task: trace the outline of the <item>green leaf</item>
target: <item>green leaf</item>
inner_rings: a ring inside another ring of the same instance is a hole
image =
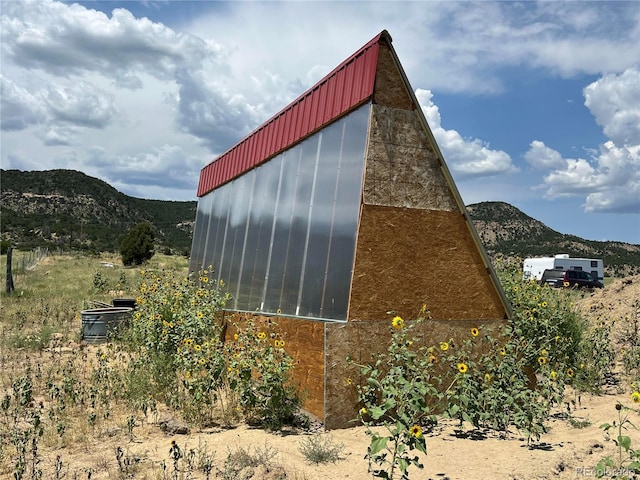
[[[635,473],[640,473],[640,462],[636,461],[629,463],[628,468],[629,470]]]
[[[419,450],[421,452],[425,454],[427,454],[426,441],[424,437],[420,437],[415,439],[415,448]]]
[[[384,415],[385,411],[380,407],[370,407],[369,412],[370,416],[375,420],[377,420]]]
[[[631,444],[631,438],[628,436],[618,436],[618,444],[627,451],[629,451]]]
[[[370,449],[370,455],[374,455],[376,454],[386,447],[386,446],[388,439],[387,437],[381,437],[376,434],[372,439],[371,442],[369,449]]]
[[[404,472],[405,472],[409,466],[409,462],[404,458],[399,458],[397,461],[398,465],[403,473]]]

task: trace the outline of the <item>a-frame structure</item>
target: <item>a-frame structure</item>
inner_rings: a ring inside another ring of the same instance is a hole
[[[296,363],[293,379],[308,393],[306,407],[330,428],[346,427],[357,414],[355,383],[359,375],[346,359],[365,362],[387,345],[389,310],[410,321],[426,304],[432,317],[422,331],[429,343],[466,336],[471,327],[498,326],[509,319],[509,305],[466,211],[450,173],[392,45],[391,36],[384,30],[298,99],[202,170],[198,192],[199,200],[192,251],[191,270],[212,263],[236,299],[227,318],[239,320],[248,315],[274,318]]]

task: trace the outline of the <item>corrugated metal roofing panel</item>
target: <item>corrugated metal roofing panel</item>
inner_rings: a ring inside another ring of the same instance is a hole
[[[383,41],[390,43],[392,38],[384,30],[343,62],[315,85],[284,109],[233,147],[203,168],[201,172],[198,188],[199,197],[251,169],[298,142],[313,132],[338,118],[373,95],[379,43]]]

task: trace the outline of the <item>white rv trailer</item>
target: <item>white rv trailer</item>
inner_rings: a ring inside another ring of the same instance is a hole
[[[602,259],[572,258],[567,254],[558,254],[553,257],[525,258],[523,268],[523,277],[525,280],[534,279],[538,281],[541,280],[544,270],[549,269],[576,270],[585,271],[589,273],[596,279],[603,283],[604,279],[604,268]]]

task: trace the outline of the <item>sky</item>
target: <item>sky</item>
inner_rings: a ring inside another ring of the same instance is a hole
[[[385,28],[390,33],[396,51],[466,205],[484,201],[505,201],[557,231],[593,240],[611,240],[640,244],[640,2],[597,2],[319,1],[260,2],[240,1],[90,1],[0,0],[1,31],[0,164],[3,169],[35,170],[74,169],[103,180],[129,196],[165,200],[195,200],[200,169],[282,109]]]

